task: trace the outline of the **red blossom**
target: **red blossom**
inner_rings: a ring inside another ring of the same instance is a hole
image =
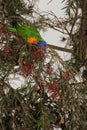
[[[40,47],[36,48],[35,50],[32,50],[32,56],[33,60],[39,61],[39,62],[43,60],[46,56],[45,52],[43,48],[38,48]]]
[[[10,47],[6,46],[3,46],[2,49],[3,53],[12,53],[10,54],[14,53],[14,49]]]
[[[50,97],[54,99],[58,97],[59,95],[59,86],[57,82],[55,81],[53,81],[49,86],[49,91]]]
[[[32,71],[33,71],[34,67],[31,63],[25,62],[24,62],[21,68],[21,74],[26,77],[29,77],[27,76],[31,75]]]
[[[47,64],[46,68],[47,74],[51,75],[52,76],[54,72],[53,73],[53,69],[50,63],[48,64]]]
[[[67,71],[63,73],[62,77],[66,80],[68,80],[70,78],[69,71],[68,73]]]

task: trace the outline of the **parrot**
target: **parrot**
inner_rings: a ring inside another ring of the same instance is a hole
[[[32,44],[37,45],[40,47],[44,47],[46,50],[47,46],[47,43],[41,36],[38,30],[26,24],[22,24],[24,25],[17,25],[14,27],[8,27],[8,30],[11,32],[15,33],[24,40],[24,43]]]

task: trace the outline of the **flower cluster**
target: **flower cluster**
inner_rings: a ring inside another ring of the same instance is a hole
[[[67,71],[63,73],[62,77],[66,80],[68,80],[70,78],[69,71],[68,73]]]
[[[53,70],[53,69],[50,63],[49,62],[46,66],[46,71],[48,75],[52,77],[54,73]]]
[[[21,74],[26,77],[29,77],[27,76],[31,75],[32,71],[33,71],[34,67],[33,65],[27,62],[24,62],[22,66],[21,67]]]
[[[40,62],[44,60],[46,58],[46,54],[43,48],[39,47],[38,47],[34,50],[32,50],[31,54],[32,52],[32,60],[37,61],[35,62]]]
[[[59,83],[58,85],[57,81],[52,81],[54,82],[50,83],[48,89],[49,89],[48,92],[51,98],[55,99],[59,97]]]
[[[13,48],[7,46],[3,46],[2,49],[3,53],[9,53],[13,54],[14,52]]]

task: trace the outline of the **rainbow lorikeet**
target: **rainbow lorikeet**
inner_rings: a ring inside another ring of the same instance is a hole
[[[45,47],[46,49],[47,45],[47,44],[41,36],[39,32],[34,28],[26,24],[20,26],[18,25],[14,28],[10,27],[7,29],[11,32],[17,33],[17,35],[23,39],[25,43],[27,42],[29,44],[34,44],[39,46],[40,47]]]

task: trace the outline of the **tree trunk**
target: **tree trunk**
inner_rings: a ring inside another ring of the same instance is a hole
[[[84,64],[87,70],[87,0],[82,1],[82,0],[81,1],[81,5],[82,13],[81,25],[79,33],[79,44],[77,53],[79,53],[77,55],[82,62],[84,62]]]

